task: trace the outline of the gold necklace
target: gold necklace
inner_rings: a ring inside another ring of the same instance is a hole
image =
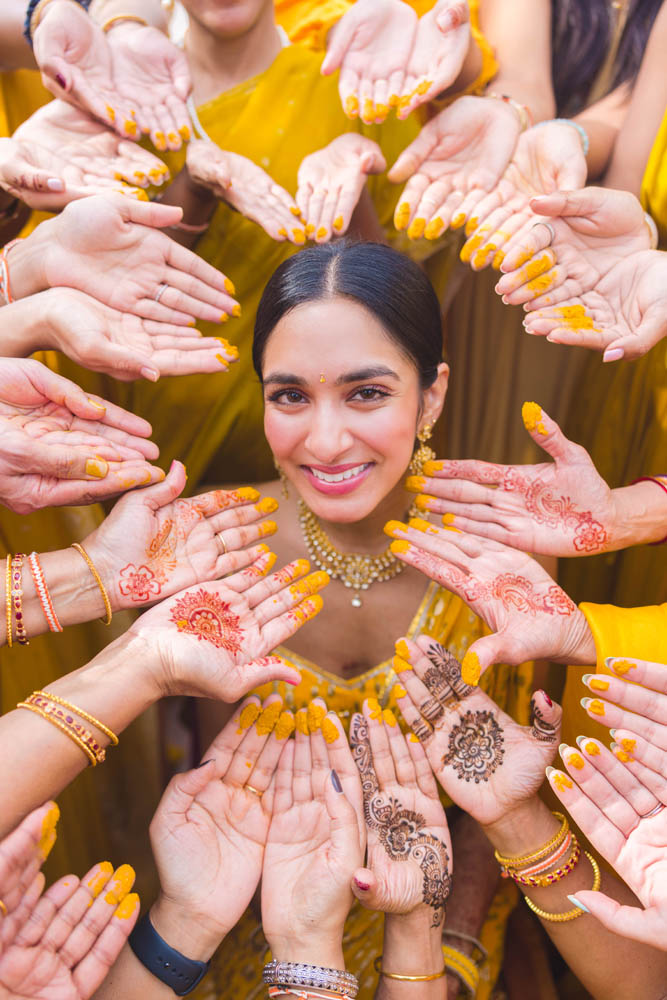
[[[322,528],[316,516],[307,506],[302,499],[298,499],[299,519],[305,542],[311,559],[319,569],[327,572],[332,579],[339,579],[345,587],[355,591],[351,601],[352,606],[357,608],[362,606],[361,591],[365,591],[375,582],[388,581],[399,575],[405,568],[405,564],[396,558],[389,547],[378,556],[354,553],[344,553],[336,549]]]

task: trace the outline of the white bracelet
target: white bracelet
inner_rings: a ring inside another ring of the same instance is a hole
[[[584,156],[587,156],[590,145],[590,141],[587,133],[583,126],[571,119],[563,118],[554,118],[538,122],[534,127],[535,128],[555,123],[569,125],[577,130],[581,139]]]

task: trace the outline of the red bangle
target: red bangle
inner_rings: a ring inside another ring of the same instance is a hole
[[[24,556],[22,553],[17,553],[12,560],[12,567],[11,571],[12,581],[12,599],[16,629],[16,638],[20,645],[28,645],[29,643],[23,619],[23,613],[22,598],[23,594],[22,587],[22,567]]]

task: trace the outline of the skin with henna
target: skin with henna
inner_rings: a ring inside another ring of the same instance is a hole
[[[427,653],[431,640],[423,635],[416,643],[403,639],[401,647],[409,656],[405,669],[396,671],[406,693],[399,701],[399,709],[414,732],[426,732],[421,741],[438,781],[456,803],[479,822],[494,848],[503,856],[516,857],[534,852],[556,835],[561,824],[537,796],[547,763],[555,756],[559,738],[561,710],[542,690],[533,693],[531,727],[521,727],[497,708],[487,695],[475,688],[456,708],[449,707],[433,725],[426,724],[419,707],[431,695],[423,680],[432,662]],[[619,1000],[627,994],[622,971],[630,961],[634,968],[641,964],[642,995],[659,996],[667,965],[667,957],[654,949],[625,939],[586,918],[585,932],[581,923],[574,934],[570,923],[543,922],[544,927],[565,960],[593,996]],[[571,872],[553,885],[542,887],[518,886],[537,906],[548,912],[559,913],[573,909],[568,896],[591,887],[593,876],[590,864],[584,858]],[[612,875],[602,873],[602,892],[627,906],[635,900],[629,889]]]

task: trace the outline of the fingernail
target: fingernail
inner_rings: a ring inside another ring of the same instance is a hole
[[[225,291],[231,295],[235,295],[236,291],[234,283],[229,278],[225,276],[224,279],[224,283]]]
[[[158,382],[160,375],[159,371],[155,369],[148,366],[143,366],[140,370],[141,376],[153,382]]]
[[[590,910],[581,902],[573,895],[567,895],[567,899],[577,908],[586,914],[590,914]]]
[[[541,693],[547,702],[550,707],[553,705],[552,699],[549,696],[545,691],[541,689],[540,693]]]
[[[278,509],[279,505],[275,498],[268,496],[261,499],[255,506],[256,510],[260,513],[265,514],[271,513]]]
[[[91,398],[89,396],[88,401],[92,406],[93,406],[103,412],[105,412],[107,407],[102,404],[97,402]]]
[[[411,548],[410,542],[403,539],[395,539],[390,544],[390,551],[396,555],[406,554]]]
[[[624,354],[624,350],[621,348],[615,348],[613,349],[607,349],[603,354],[603,362],[612,362],[623,358]]]
[[[340,793],[344,792],[338,775],[336,770],[331,770],[331,780],[336,792]]]
[[[55,78],[60,87],[64,89],[66,88],[66,81],[64,77],[59,73],[57,73]]]
[[[305,231],[302,229],[295,228],[291,230],[295,244],[302,245],[305,241]]]
[[[627,660],[619,660],[613,661],[611,657],[605,660],[606,665],[611,669],[619,676],[623,676],[631,670],[636,668],[636,664]]]
[[[333,228],[337,231],[342,231],[344,224],[344,218],[340,215],[335,218],[333,224]]]
[[[182,125],[178,130],[181,137],[185,142],[189,141],[191,135],[190,128],[186,125]]]
[[[586,698],[581,700],[581,704],[586,710],[595,715],[604,716],[605,712],[605,706],[603,702],[598,699],[590,699]]]
[[[364,883],[360,881],[355,877],[354,880],[355,884],[359,889],[363,891],[367,891],[370,889],[370,885]]]
[[[240,317],[242,312],[242,308],[240,304],[235,303],[232,309],[231,315],[236,318]]]
[[[309,733],[313,733],[321,728],[322,722],[326,715],[326,709],[322,706],[311,702],[308,706],[307,711],[307,720]]]
[[[288,710],[282,712],[274,729],[274,735],[277,741],[287,739],[295,729],[295,722],[293,714]]]
[[[100,479],[105,478],[108,473],[108,464],[105,460],[97,458],[91,458],[86,461],[85,471],[87,475]]]
[[[406,478],[405,484],[406,488],[412,492],[423,493],[425,485],[425,476],[415,476],[411,475]]]
[[[317,230],[316,235],[318,239],[322,239],[328,235],[328,230],[325,226],[320,226]]]
[[[122,901],[127,895],[135,880],[135,872],[132,866],[128,864],[124,864],[119,867],[114,874],[112,881],[107,885],[108,890],[104,898],[106,903],[110,905],[116,905]]]
[[[167,137],[171,143],[179,143],[180,138],[178,134],[172,131],[170,131]]]
[[[528,431],[536,431],[541,435],[546,436],[547,432],[542,421],[542,409],[537,403],[528,401],[523,404],[521,412],[523,421],[525,426]]]
[[[59,178],[49,178],[47,181],[47,188],[52,191],[61,192],[65,190],[65,185],[63,181]]]
[[[421,238],[424,233],[426,225],[426,219],[417,216],[413,221],[408,228],[407,233],[409,239],[413,240]]]
[[[592,675],[587,675],[589,679],[587,682],[588,686],[593,690],[606,691],[609,687],[609,681],[601,678],[595,677]]]
[[[199,769],[214,761],[214,758],[210,758],[202,762],[198,765],[197,764],[196,769]]]
[[[120,919],[128,919],[133,916],[140,902],[140,896],[136,893],[129,893],[120,903],[114,912],[113,916]]]

